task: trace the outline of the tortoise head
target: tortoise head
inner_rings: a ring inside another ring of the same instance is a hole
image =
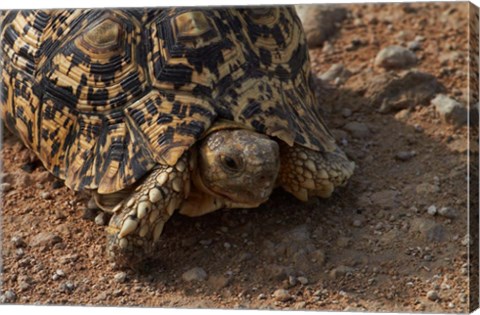
[[[201,180],[205,189],[216,197],[226,198],[227,204],[237,205],[243,207],[255,207],[268,199],[275,185],[280,166],[279,151],[279,145],[268,137],[253,131],[245,129],[219,129],[210,133],[201,141],[198,153],[197,175]]]

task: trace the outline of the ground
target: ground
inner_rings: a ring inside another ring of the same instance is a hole
[[[100,216],[85,209],[85,197],[66,188],[40,166],[33,167],[31,154],[9,132],[4,132],[3,155],[3,178],[4,182],[2,248],[3,263],[1,297],[3,302],[26,304],[106,305],[205,308],[230,308],[426,312],[467,312],[469,297],[467,259],[469,242],[467,227],[467,126],[444,121],[428,100],[425,104],[410,104],[407,110],[379,111],[380,106],[372,101],[370,81],[386,71],[374,64],[375,57],[382,48],[392,45],[406,46],[417,37],[421,47],[414,52],[419,60],[414,69],[432,75],[444,89],[444,93],[463,104],[467,104],[468,54],[468,6],[464,3],[418,3],[420,4],[346,5],[347,15],[334,36],[323,47],[310,49],[314,74],[323,74],[334,64],[342,64],[352,75],[343,81],[331,82],[335,87],[321,107],[327,123],[343,149],[356,164],[355,173],[346,187],[339,188],[330,199],[317,199],[302,203],[278,189],[267,203],[256,209],[221,210],[195,219],[176,215],[166,225],[157,259],[138,270],[116,270],[105,258],[106,233]],[[472,145],[472,154],[478,154],[477,146]],[[401,76],[411,70],[394,71]]]

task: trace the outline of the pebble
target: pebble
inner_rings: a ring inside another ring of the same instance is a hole
[[[307,285],[309,282],[307,278],[302,276],[301,276],[296,279],[303,285]]]
[[[389,46],[381,50],[377,55],[375,59],[375,65],[387,69],[404,69],[412,66],[417,63],[417,58],[415,54],[410,50],[401,46],[393,45],[394,46]]]
[[[416,151],[400,151],[395,155],[395,159],[399,160],[400,161],[407,161],[416,156]]]
[[[45,191],[40,193],[40,197],[43,199],[48,200],[52,199],[52,194],[50,193],[51,192]]]
[[[7,290],[4,294],[0,296],[0,303],[13,303],[15,302],[17,298],[16,294],[12,291],[11,290]]]
[[[119,272],[114,275],[114,280],[119,283],[124,283],[126,281],[127,277],[127,276],[126,272]]]
[[[347,9],[340,7],[309,5],[296,5],[295,8],[299,17],[302,22],[302,25],[304,29],[308,45],[310,48],[319,47],[327,40],[335,34],[339,28],[339,24],[347,17]]]
[[[34,236],[30,243],[30,246],[34,247],[41,246],[45,246],[49,247],[61,242],[62,242],[62,240],[59,236],[49,232],[42,232]]]
[[[273,294],[273,296],[276,301],[285,302],[291,299],[292,298],[287,290],[283,289],[277,289]]]
[[[11,241],[16,248],[26,247],[25,246],[27,245],[23,238],[19,236],[13,236],[11,239]]]
[[[343,108],[341,112],[342,116],[345,118],[347,118],[351,116],[352,114],[352,110],[348,108]]]
[[[457,218],[458,217],[458,213],[456,209],[449,207],[443,207],[438,210],[438,214],[444,217],[451,219]]]
[[[434,290],[431,290],[427,292],[427,298],[432,301],[437,301],[439,298],[438,292]]]
[[[195,267],[191,269],[182,274],[182,278],[183,280],[188,282],[195,281],[203,281],[207,279],[207,274],[205,270],[203,268],[199,267]]]
[[[264,294],[262,293],[258,295],[257,299],[259,300],[263,300],[267,299],[267,296]]]
[[[407,44],[407,48],[412,51],[416,51],[421,49],[422,47],[422,46],[421,42],[415,40],[413,41],[412,41]]]
[[[341,64],[334,64],[324,73],[319,75],[318,78],[325,81],[329,82],[333,82],[338,85],[343,83],[353,74]]]
[[[362,221],[358,219],[357,219],[353,221],[352,225],[356,227],[361,227],[362,225]]]
[[[232,246],[230,243],[226,242],[223,244],[223,245],[225,249],[230,249]]]
[[[357,122],[349,122],[342,128],[345,130],[349,132],[353,137],[358,139],[362,139],[366,138],[370,136],[370,132],[369,128],[365,124]]]
[[[75,285],[71,282],[66,282],[61,284],[60,283],[59,289],[61,292],[70,293],[74,291],[75,287]]]
[[[100,211],[96,216],[94,220],[97,225],[102,226],[106,225],[107,224],[107,220],[106,215],[103,211]]]
[[[461,104],[457,101],[451,98],[444,94],[439,94],[430,102],[435,108],[436,112],[440,115],[440,117],[444,122],[459,126],[467,124],[467,111],[466,107]]]
[[[428,214],[433,216],[437,213],[437,209],[435,205],[432,205],[427,208],[427,212]]]
[[[65,273],[62,269],[57,269],[55,273],[57,276],[61,277],[65,277],[66,274]]]
[[[288,280],[290,286],[295,286],[297,283],[297,278],[294,277],[294,276],[290,276],[289,275]]]
[[[1,183],[0,186],[0,190],[1,192],[5,192],[5,193],[11,190],[12,189],[12,185],[9,183]]]
[[[343,265],[335,268],[330,272],[330,276],[333,278],[337,278],[346,275],[347,273],[351,273],[355,270],[352,268],[347,266],[343,266]]]

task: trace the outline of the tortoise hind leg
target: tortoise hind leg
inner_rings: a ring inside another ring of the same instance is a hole
[[[316,196],[324,198],[330,197],[335,187],[343,186],[354,171],[355,164],[349,160],[339,148],[333,152],[322,152],[314,151],[298,145],[290,146],[282,143],[280,150],[281,164],[279,178],[280,185],[287,191],[291,193],[299,199],[303,201],[307,201],[309,197]]]
[[[155,246],[158,242],[164,225],[188,194],[190,187],[190,175],[187,158],[184,154],[174,167],[163,165],[156,166],[130,195],[113,208],[113,215],[107,228],[108,236],[107,250],[110,257],[121,266],[132,266],[141,261],[152,256],[155,251]]]

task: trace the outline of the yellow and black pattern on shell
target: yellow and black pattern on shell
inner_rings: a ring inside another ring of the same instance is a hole
[[[318,114],[318,105],[310,85],[310,68],[306,42],[300,22],[292,7],[232,8],[180,8],[111,10],[51,10],[7,11],[1,17],[0,50],[0,113],[7,127],[17,134],[40,158],[48,170],[65,181],[73,189],[96,189],[100,193],[115,192],[131,185],[158,163],[172,165],[204,134],[216,119],[229,119],[288,143],[302,145],[311,149],[331,151],[335,148],[333,139]]]

